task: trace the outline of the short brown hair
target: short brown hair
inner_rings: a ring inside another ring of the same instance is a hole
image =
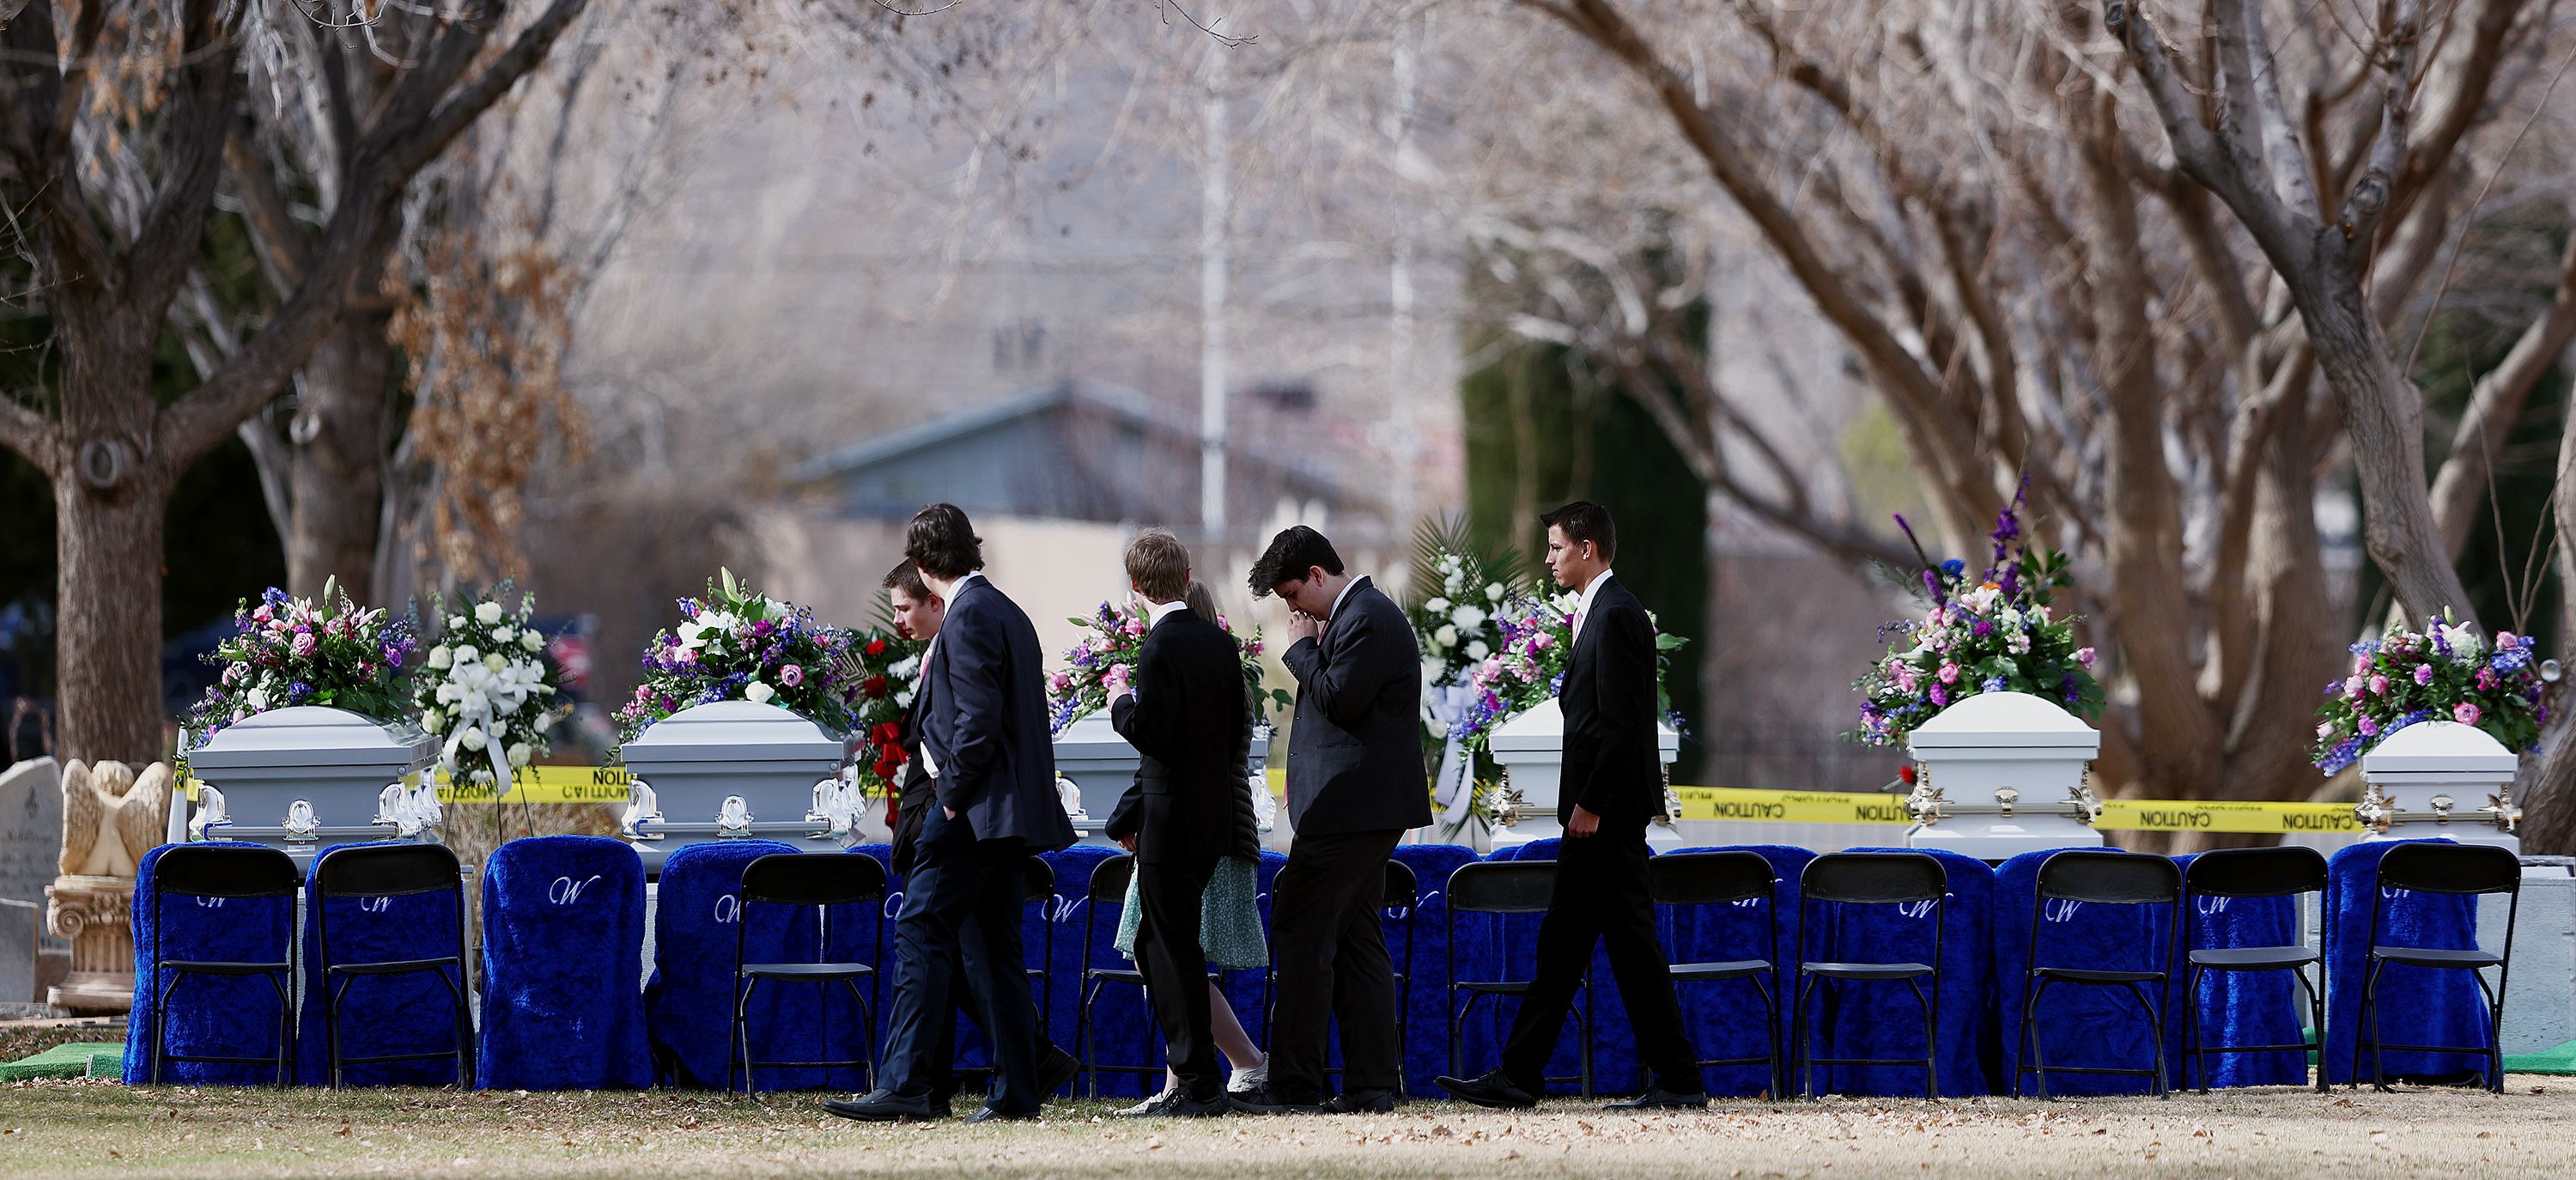
[[[984,566],[980,543],[964,510],[952,504],[938,503],[924,507],[908,525],[905,552],[924,576],[953,581]]]
[[[1560,529],[1570,542],[1593,542],[1601,559],[1605,564],[1613,560],[1616,547],[1615,523],[1607,507],[1588,501],[1574,501],[1541,516],[1542,524]]]
[[[916,602],[928,601],[933,596],[914,561],[908,558],[894,566],[881,581],[881,589],[890,591],[901,588],[909,598]]]
[[[1140,594],[1158,603],[1180,601],[1185,597],[1190,580],[1191,561],[1189,552],[1170,531],[1157,528],[1141,532],[1127,546],[1124,559],[1126,572]]]

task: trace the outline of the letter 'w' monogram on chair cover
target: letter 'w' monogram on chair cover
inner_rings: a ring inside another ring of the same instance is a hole
[[[644,997],[659,1079],[669,1086],[724,1089],[731,1059],[729,1040],[737,922],[745,920],[738,894],[743,867],[760,856],[801,851],[778,840],[735,839],[684,846],[671,854],[663,866],[655,917],[656,965]],[[851,1019],[832,1019],[829,1044],[821,1043],[822,1012],[815,988],[763,988],[755,995],[745,1024],[755,1058],[811,1054],[807,1059],[851,1059],[865,1055],[859,1039],[870,1032]],[[813,961],[818,932],[810,909],[799,923],[792,906],[754,906],[742,948],[747,962]],[[864,1080],[860,1068],[758,1070],[760,1089],[830,1088],[857,1091]]]
[[[643,1088],[652,1081],[639,979],[645,897],[642,867],[636,852],[621,840],[563,834],[509,841],[492,854],[482,881],[484,936],[483,1030],[477,1080],[480,1088],[529,1090]]]

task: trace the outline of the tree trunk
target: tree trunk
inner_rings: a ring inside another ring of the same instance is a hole
[[[2365,513],[2365,544],[2413,626],[2448,609],[2463,621],[2474,621],[2473,606],[2452,563],[2430,500],[2424,455],[2421,393],[2398,366],[2356,280],[2333,266],[2325,275],[2286,273],[2321,370],[2340,399]]]
[[[374,573],[383,498],[388,410],[387,393],[393,359],[386,335],[389,317],[382,311],[359,305],[347,312],[305,365],[291,437],[291,524],[285,539],[290,592],[300,596],[317,596],[331,577],[354,596],[366,594]]]
[[[2551,686],[2547,702],[2553,717],[2542,729],[2541,753],[2535,764],[2527,762],[2518,797],[2527,812],[2528,823],[2521,829],[2526,852],[2559,856],[2576,849],[2576,714],[2562,683]],[[2562,662],[2576,666],[2576,396],[2565,409],[2554,492],[2558,539],[2556,559],[2562,580],[2560,644]]]
[[[102,491],[74,472],[53,481],[58,535],[58,663],[59,747],[66,758],[121,760],[140,765],[159,759],[163,746],[159,651],[162,631],[163,536],[169,486],[155,464],[134,461],[129,450],[118,478]],[[79,456],[84,441],[74,436],[66,450]]]

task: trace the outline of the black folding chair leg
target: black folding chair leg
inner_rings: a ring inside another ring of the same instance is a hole
[[[1909,978],[1907,982],[1923,1012],[1926,1033],[1925,1084],[1925,1099],[1937,1099],[1937,1039],[1936,1018],[1930,1001],[1918,980]]]
[[[1799,1077],[1799,1091],[1808,1101],[1815,1098],[1812,1056],[1812,1032],[1807,1010],[1817,984],[1816,979],[1806,974],[1802,969],[1799,973],[1796,1002],[1792,1015],[1792,1033],[1796,1058],[1796,1067]]]
[[[2041,1039],[2036,1037],[2032,1022],[2040,998],[2044,996],[2045,989],[2052,980],[2041,977],[2032,992],[2024,1023],[2025,1031],[2030,1034],[2032,1071],[2036,1077],[2039,1097],[2041,1101],[2053,1101],[2048,1088],[2044,1055],[2044,1045]]]
[[[2135,981],[2124,985],[2141,1006],[2141,1011],[2147,1018],[2151,1034],[2154,1039],[2152,1060],[2154,1072],[2151,1078],[2151,1093],[2158,1099],[2168,1098],[2165,1072],[2163,1016],[2160,1010],[2150,1002],[2143,988]]]
[[[2384,1092],[2389,1091],[2384,1075],[2384,1042],[2378,1019],[2378,1010],[2375,999],[2375,990],[2385,964],[2375,958],[2371,963],[2365,983],[2363,1010],[2371,1042],[2373,1087],[2375,1091]]]

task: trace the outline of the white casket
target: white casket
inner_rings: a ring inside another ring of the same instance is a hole
[[[1489,750],[1507,774],[1508,801],[1517,798],[1517,822],[1494,829],[1493,847],[1501,848],[1564,835],[1556,810],[1562,797],[1564,719],[1558,702],[1552,697],[1499,725],[1489,736]],[[1677,757],[1679,736],[1671,727],[1658,722],[1658,752],[1661,763],[1668,768]],[[1649,844],[1678,848],[1683,842],[1678,832],[1667,823],[1649,824]]]
[[[1080,813],[1070,817],[1082,843],[1108,844],[1103,830],[1120,797],[1135,780],[1142,757],[1114,728],[1106,711],[1097,711],[1072,722],[1052,743],[1058,779],[1072,783],[1080,796]],[[1259,789],[1266,790],[1266,756],[1269,742],[1265,731],[1256,730],[1250,754],[1250,772]]]
[[[1945,849],[1991,862],[2025,852],[2056,848],[2099,846],[2105,841],[2089,824],[2098,808],[2086,783],[2087,766],[2098,753],[2101,735],[2092,727],[2045,698],[2019,692],[1990,692],[1967,697],[1912,731],[1907,743],[1921,774],[1908,803],[1918,821],[1907,836],[1909,847]]]
[[[305,864],[318,849],[335,844],[425,835],[435,839],[436,825],[398,824],[387,814],[389,797],[424,791],[423,772],[436,761],[437,740],[410,722],[387,723],[345,710],[322,706],[298,706],[263,712],[225,728],[188,756],[189,772],[202,786],[184,831],[190,839],[247,841],[280,848]]]
[[[842,848],[826,816],[817,813],[818,787],[835,782],[843,753],[843,740],[802,716],[775,705],[732,700],[692,706],[655,723],[621,748],[621,757],[634,779],[621,829],[654,874],[673,847],[714,840],[753,837],[785,841],[809,851],[828,852]]]
[[[2356,812],[2371,832],[2364,840],[2390,840],[2446,836],[2463,843],[2492,844],[2520,852],[2519,838],[2511,830],[2521,814],[2510,800],[2509,788],[2517,772],[2519,759],[2498,740],[2474,726],[2448,721],[2427,721],[2408,726],[2387,737],[2362,756],[2361,767],[2368,793]],[[2454,822],[2454,810],[2466,811],[2467,818]]]

